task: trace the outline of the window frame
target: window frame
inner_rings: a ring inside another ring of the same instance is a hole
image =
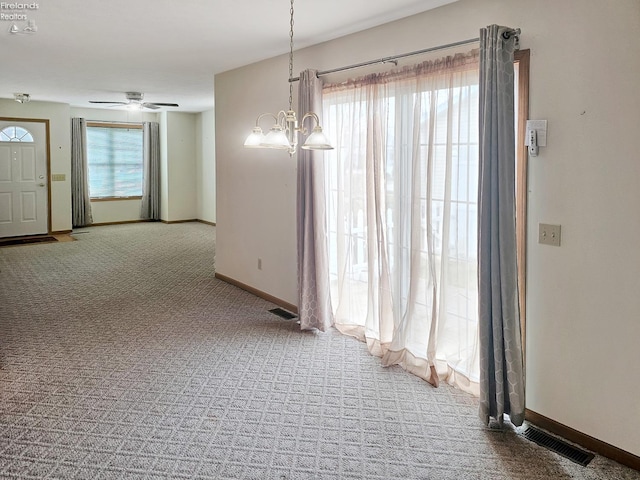
[[[516,162],[516,239],[518,274],[518,289],[523,359],[526,366],[526,267],[527,245],[527,201],[528,183],[527,179],[528,165],[528,150],[524,143],[526,124],[529,114],[529,85],[530,63],[530,49],[514,51],[514,61],[518,69],[518,95],[516,99],[518,103],[518,115],[516,119],[517,131]]]
[[[35,141],[32,134],[29,130],[24,127],[17,125],[8,125],[0,130],[0,141],[10,143],[34,143]],[[13,136],[9,136],[6,132],[13,128],[14,130]],[[18,137],[17,135],[18,129],[19,129],[25,132],[22,136]],[[8,140],[4,140],[1,136],[6,136]]]
[[[87,128],[105,128],[128,129],[138,129],[143,130],[143,123],[115,122],[93,121],[87,121],[86,124]],[[120,201],[133,200],[142,200],[142,193],[141,195],[127,196],[102,196],[98,197],[90,196],[90,202]],[[142,163],[145,159],[141,159]]]

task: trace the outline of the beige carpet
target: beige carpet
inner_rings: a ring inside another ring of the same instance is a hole
[[[275,306],[214,278],[215,227],[199,224],[146,224],[94,227],[75,232],[76,241],[0,249],[0,478],[33,479],[372,479],[640,479],[640,474],[599,456],[583,468],[524,439],[513,430],[495,431],[485,429],[478,420],[476,399],[445,385],[437,389],[398,368],[380,368],[379,359],[368,355],[363,344],[334,332],[323,334],[301,333],[294,321],[281,319],[267,311]]]

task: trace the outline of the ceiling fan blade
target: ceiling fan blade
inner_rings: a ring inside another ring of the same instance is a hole
[[[126,92],[127,102],[115,101],[89,101],[89,103],[96,104],[108,104],[112,106],[124,105],[127,106],[131,105],[134,106],[138,106],[138,108],[145,108],[153,110],[156,110],[162,107],[179,107],[179,105],[175,103],[151,102],[142,102],[143,93],[135,92]]]
[[[179,105],[174,103],[164,103],[157,102],[153,102],[149,103],[145,103],[144,106],[153,105],[160,107],[164,106],[167,107],[179,107]]]

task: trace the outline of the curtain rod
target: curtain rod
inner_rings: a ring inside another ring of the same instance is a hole
[[[479,42],[479,38],[474,38],[438,46],[402,54],[385,57],[375,60],[367,61],[342,67],[317,72],[318,77],[329,74],[349,70],[376,64],[387,63],[397,63],[397,59],[403,58],[449,48]],[[294,82],[299,81],[300,77],[290,78],[288,82]]]
[[[473,38],[429,48],[402,54],[382,58],[375,60],[367,61],[342,67],[317,72],[317,77],[333,73],[354,69],[376,64],[387,63],[395,63],[397,66],[397,59],[408,57],[431,52],[455,47],[472,43],[477,43],[481,39],[477,38]],[[522,31],[518,28],[503,32],[503,36],[507,39],[512,35],[519,36]],[[289,78],[289,82],[294,82],[299,81],[300,77]]]
[[[103,123],[116,124],[137,125],[144,123],[144,121],[128,121],[106,120],[101,120],[87,119],[85,118],[86,122],[95,123]]]

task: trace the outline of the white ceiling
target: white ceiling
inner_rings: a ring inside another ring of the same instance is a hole
[[[4,14],[26,14],[28,20],[34,20],[38,28],[37,34],[9,34],[12,21],[0,20],[0,49],[3,53],[3,64],[0,76],[0,98],[12,98],[15,92],[29,93],[34,101],[62,102],[81,107],[92,107],[88,100],[124,101],[124,91],[139,91],[145,93],[145,101],[177,103],[181,106],[172,110],[192,112],[204,111],[213,108],[213,74],[288,52],[289,46],[289,0],[108,0],[45,0],[38,3],[39,9],[19,12],[2,10]],[[302,48],[431,9],[456,0],[298,0],[295,6],[295,49]],[[15,21],[19,28],[26,26],[27,21]]]

